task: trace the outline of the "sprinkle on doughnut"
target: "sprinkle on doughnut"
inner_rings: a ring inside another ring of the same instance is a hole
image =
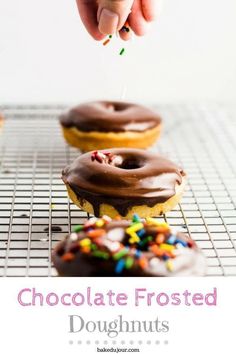
[[[73,230],[75,233],[80,231],[84,228],[83,227],[82,225],[76,225],[73,229]]]
[[[92,161],[96,161],[100,163],[104,163],[103,162],[110,164],[113,160],[115,157],[115,156],[108,152],[103,153],[99,151],[93,151],[91,154],[91,159]]]
[[[69,253],[65,253],[62,257],[63,260],[67,262],[68,262],[72,261],[75,257],[76,256],[72,253],[68,252]]]
[[[129,270],[135,269],[139,269],[141,273],[151,269],[163,262],[168,273],[173,273],[175,269],[174,259],[180,255],[181,257],[181,249],[195,247],[193,240],[186,241],[171,232],[169,225],[154,218],[141,219],[136,213],[131,221],[127,221],[121,225],[119,220],[113,221],[105,215],[101,218],[91,218],[82,225],[75,226],[72,234],[68,237],[68,241],[60,252],[60,257],[65,263],[69,263],[75,260],[77,253],[81,253],[86,257],[92,257],[99,262],[108,262],[113,269],[114,274],[121,275]],[[98,267],[103,266],[98,264]]]

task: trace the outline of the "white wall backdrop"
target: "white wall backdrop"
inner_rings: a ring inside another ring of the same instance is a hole
[[[119,57],[118,52],[124,43],[114,37],[111,45],[105,47],[91,39],[83,28],[79,18],[74,0],[0,0],[0,102],[71,102],[102,98],[119,99],[125,86],[127,90],[126,99],[148,102],[168,102],[210,100],[231,101],[236,100],[236,0],[165,0],[161,17],[146,37],[133,39],[127,46],[125,56]]]

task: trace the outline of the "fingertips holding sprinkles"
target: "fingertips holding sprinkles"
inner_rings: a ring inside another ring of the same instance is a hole
[[[122,32],[126,32],[129,33],[130,31],[130,27],[128,21],[126,21],[126,22],[122,28],[121,30]]]
[[[160,222],[153,218],[141,219],[138,215],[134,215],[132,221],[118,220],[113,220],[106,216],[99,218],[93,218],[89,220],[83,225],[76,226],[71,234],[67,238],[57,245],[52,255],[53,261],[60,275],[65,276],[145,276],[203,275],[205,271],[205,259],[193,241],[189,239],[181,233],[173,234],[169,225],[164,222]],[[162,235],[162,242],[160,243],[160,235]]]

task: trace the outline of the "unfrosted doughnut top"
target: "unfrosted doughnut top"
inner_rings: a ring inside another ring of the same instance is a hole
[[[151,218],[142,220],[135,214],[132,221],[111,220],[108,216],[99,219],[93,218],[89,220],[83,225],[76,226],[74,232],[57,245],[53,253],[53,261],[60,275],[70,276],[159,276],[204,275],[206,266],[205,259],[194,241],[183,234],[172,230],[167,223]]]
[[[154,128],[161,123],[161,118],[157,113],[146,107],[137,104],[121,102],[97,101],[98,102],[85,103],[73,108],[66,113],[60,116],[61,125],[68,128],[71,127],[75,127],[82,131],[87,132],[95,131],[104,132],[124,132],[131,131],[140,132]]]
[[[158,203],[163,203],[176,194],[176,185],[180,185],[185,172],[174,163],[156,153],[152,153],[144,150],[136,149],[117,148],[90,152],[86,153],[80,156],[62,171],[62,179],[74,192],[78,198],[86,199],[93,205],[95,216],[99,216],[99,205],[103,203],[112,205],[118,211],[120,215],[126,215],[128,209],[134,205],[147,205],[151,207]]]

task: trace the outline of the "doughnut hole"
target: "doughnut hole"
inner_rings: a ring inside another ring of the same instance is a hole
[[[121,169],[127,170],[131,170],[138,169],[142,167],[143,167],[143,162],[134,158],[124,158],[126,159],[119,158],[118,155],[116,159],[114,159],[115,166]]]
[[[106,108],[111,111],[118,112],[120,112],[126,110],[128,107],[128,105],[122,102],[118,102],[112,103],[114,102],[109,102],[106,104]]]

